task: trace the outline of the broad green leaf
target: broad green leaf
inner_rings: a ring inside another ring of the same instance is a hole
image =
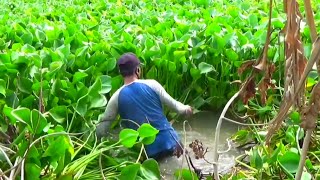
[[[64,59],[67,59],[70,54],[70,44],[66,44],[68,45],[63,45],[56,49],[57,53],[62,57],[64,57]]]
[[[114,70],[114,69],[116,66],[116,59],[115,58],[111,58],[107,60],[107,63],[105,71],[106,69],[106,71],[110,71]]]
[[[137,131],[130,129],[124,129],[120,132],[119,136],[119,140],[121,143],[123,145],[128,148],[134,147],[133,146],[136,142],[138,138],[139,134]]]
[[[88,74],[83,72],[78,72],[80,71],[76,72],[73,76],[73,81],[71,82],[76,83],[80,81],[84,78],[88,76]]]
[[[32,44],[33,39],[33,35],[29,32],[24,33],[21,37],[21,38],[25,44]]]
[[[156,138],[156,134],[160,133],[158,132],[160,131],[156,129],[149,124],[145,123],[141,125],[137,130],[139,132],[140,140],[141,141],[146,145],[152,144],[155,140]]]
[[[156,160],[152,159],[147,159],[147,160],[143,162],[142,166],[140,168],[140,173],[143,178],[146,179],[154,180],[161,179],[159,166]]]
[[[199,69],[201,74],[208,73],[212,71],[215,71],[215,68],[211,65],[204,62],[200,62],[202,63],[199,63],[198,67]]]
[[[312,78],[308,77],[307,79],[307,83],[306,87],[309,88],[311,88],[317,83],[314,78]]]
[[[89,97],[87,93],[86,95],[85,95],[78,99],[76,106],[76,109],[75,109],[78,114],[82,116],[86,116],[85,115],[88,109],[88,105]]]
[[[151,124],[145,123],[141,125],[137,130],[139,132],[139,136],[142,137],[150,137],[154,136],[159,133],[159,130],[158,130],[150,125]]]
[[[40,180],[40,174],[42,170],[41,167],[40,167],[37,165],[33,163],[26,163],[25,165],[26,179],[39,180]]]
[[[227,58],[232,61],[237,61],[239,57],[238,55],[234,50],[230,49],[226,49],[226,52],[225,50]]]
[[[31,127],[32,127],[31,125],[30,116],[31,118],[31,113],[30,109],[22,107],[22,108],[15,109],[11,111],[12,116],[17,119],[17,120],[26,124],[30,126]]]
[[[12,115],[11,111],[12,113],[13,109],[14,108],[8,107],[6,104],[3,108],[3,113],[8,117],[9,117],[10,122],[11,124],[15,124],[16,122],[16,118]]]
[[[32,90],[32,85],[33,85],[32,81],[28,78],[21,77],[23,78],[19,78],[18,83],[18,89],[22,92],[29,94],[31,94]]]
[[[205,32],[205,35],[208,36],[213,35],[215,33],[219,34],[220,33],[222,29],[221,26],[216,23],[211,23],[207,28]]]
[[[256,28],[258,25],[258,18],[256,14],[250,14],[248,18],[249,24],[252,26],[250,27]]]
[[[72,155],[74,152],[74,150],[67,137],[63,136],[59,136],[51,143],[50,144],[47,148],[42,156],[43,157],[50,157],[52,163],[53,162],[58,161],[60,157],[63,157],[67,151]]]
[[[300,114],[296,111],[295,111],[291,113],[290,116],[291,119],[295,124],[299,125],[301,123]]]
[[[35,110],[35,109],[31,111],[31,125],[34,133],[36,134],[40,134],[47,125],[47,121],[45,117],[37,110]]]
[[[121,173],[119,178],[121,179],[119,180],[136,180],[138,173],[139,170],[141,165],[139,164],[130,164],[132,165],[128,165],[121,170]]]
[[[6,96],[6,82],[2,79],[0,79],[0,94],[3,94],[1,95]]]
[[[59,123],[63,123],[66,120],[67,116],[68,109],[67,106],[56,106],[49,110],[49,113],[54,120]]]
[[[32,46],[28,44],[25,44],[22,48],[21,50],[26,53],[31,53],[36,51],[36,49]]]
[[[43,42],[47,41],[47,37],[45,33],[43,31],[36,29],[35,32],[36,37],[38,40],[39,41],[43,41]]]
[[[80,48],[76,50],[75,56],[76,55],[78,57],[85,55],[88,51],[89,47],[90,46],[84,46]]]
[[[141,140],[143,144],[148,145],[152,144],[155,140],[156,138],[156,136],[152,136],[148,137],[140,138],[140,142]]]
[[[54,61],[56,62],[52,62],[50,65],[50,70],[49,68],[51,74],[52,73],[53,73],[59,70],[61,70],[59,69],[63,66],[63,62],[61,61]]]
[[[299,164],[300,158],[300,156],[296,153],[288,151],[282,156],[279,156],[278,159],[279,162],[286,170],[287,171],[291,173],[293,173],[297,172]]]
[[[106,75],[102,75],[101,77],[100,75],[101,84],[102,82],[102,87],[100,92],[101,94],[105,94],[110,92],[112,87],[111,86],[112,78],[110,76]]]
[[[263,161],[261,156],[257,148],[253,148],[251,153],[252,153],[250,157],[250,164],[251,166],[256,168],[258,169],[262,168],[263,164]]]
[[[90,108],[96,108],[103,107],[107,104],[107,100],[106,97],[100,94],[94,94],[89,96]]]
[[[186,56],[184,55],[188,52],[186,51],[174,51],[174,58],[175,60],[179,60],[181,58]]]
[[[176,70],[176,64],[174,62],[168,61],[168,71],[173,72],[177,71]]]
[[[100,78],[96,78],[96,79],[93,85],[91,86],[90,86],[88,94],[89,94],[89,96],[97,94],[99,94],[100,90],[101,92],[102,85],[101,80]]]
[[[191,68],[190,71],[191,77],[192,75],[193,81],[194,81],[198,80],[201,76],[201,71],[199,69]]]

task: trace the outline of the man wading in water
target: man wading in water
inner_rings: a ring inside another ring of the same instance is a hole
[[[181,103],[172,98],[156,80],[147,79],[145,80],[139,79],[141,72],[140,62],[134,53],[125,53],[118,60],[117,65],[124,80],[124,85],[113,94],[109,101],[102,119],[102,121],[97,128],[97,135],[100,136],[105,134],[111,123],[116,117],[119,112],[121,119],[128,119],[138,123],[136,124],[129,121],[123,121],[123,125],[127,128],[137,130],[138,128],[137,124],[150,123],[154,127],[159,130],[155,140],[152,144],[146,146],[146,151],[149,158],[153,158],[159,160],[167,156],[172,156],[174,153],[180,156],[183,150],[177,133],[168,121],[163,112],[162,104],[166,105],[171,109],[182,115],[190,116],[193,112],[191,107]]]

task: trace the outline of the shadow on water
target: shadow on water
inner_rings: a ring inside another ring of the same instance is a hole
[[[208,151],[205,155],[205,159],[210,162],[213,162],[213,152],[215,133],[216,125],[220,115],[220,113],[214,112],[200,112],[191,117],[188,121],[189,125],[186,125],[186,136],[184,136],[183,125],[183,121],[178,122],[173,124],[173,126],[177,131],[179,135],[182,142],[184,143],[186,137],[186,146],[188,151],[192,151],[192,149],[188,147],[191,142],[197,139],[202,142],[204,148],[208,148]],[[177,169],[184,168],[189,168],[184,158],[170,157],[159,162],[161,171],[164,179],[172,179],[174,173]],[[225,154],[220,154],[218,162],[219,164],[218,168],[219,173],[227,173],[235,164],[235,159],[239,154],[239,152],[233,148]],[[227,143],[227,139],[231,137],[238,129],[238,125],[231,123],[227,121],[223,121],[222,126],[220,132],[220,143],[218,147],[220,151],[226,150],[228,147]],[[213,171],[213,166],[207,162],[203,159],[195,159],[194,153],[191,153],[192,162],[196,168],[201,169],[203,174],[211,174]]]

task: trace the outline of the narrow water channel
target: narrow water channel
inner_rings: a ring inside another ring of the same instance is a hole
[[[186,135],[184,135],[183,126],[183,122],[174,123],[173,126],[179,134],[182,142],[186,140],[187,151],[193,151],[187,146],[193,141],[197,139],[202,142],[204,148],[208,148],[208,151],[205,156],[205,159],[210,162],[213,162],[213,153],[214,141],[216,125],[220,115],[220,113],[208,112],[199,112],[189,119],[186,128]],[[164,179],[173,179],[173,175],[176,170],[182,167],[184,168],[188,168],[187,162],[181,158],[183,157],[178,158],[174,157],[170,157],[159,162],[162,175]],[[220,154],[218,162],[219,163],[218,170],[221,173],[226,173],[234,166],[235,162],[234,159],[240,154],[233,148],[225,154]],[[221,128],[220,133],[220,142],[218,148],[220,150],[226,150],[228,147],[227,143],[227,139],[239,130],[237,125],[226,121],[224,121]],[[195,155],[191,153],[192,162],[196,168],[201,169],[203,174],[209,174],[213,172],[213,166],[207,162],[203,159],[195,159]],[[190,130],[189,124],[192,128]]]

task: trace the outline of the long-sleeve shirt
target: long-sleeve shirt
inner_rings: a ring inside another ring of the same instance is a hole
[[[114,93],[110,99],[106,108],[103,118],[104,121],[111,121],[115,119],[118,113],[122,119],[129,119],[135,122],[133,123],[129,121],[123,121],[122,125],[128,128],[135,129],[139,127],[134,123],[136,123],[140,125],[144,123],[150,123],[154,127],[160,131],[153,144],[146,146],[146,150],[149,157],[163,151],[170,150],[175,147],[179,139],[177,134],[168,121],[163,112],[162,103],[179,114],[184,114],[189,107],[172,98],[157,81],[148,79],[146,80],[137,80],[129,84],[123,86]]]

